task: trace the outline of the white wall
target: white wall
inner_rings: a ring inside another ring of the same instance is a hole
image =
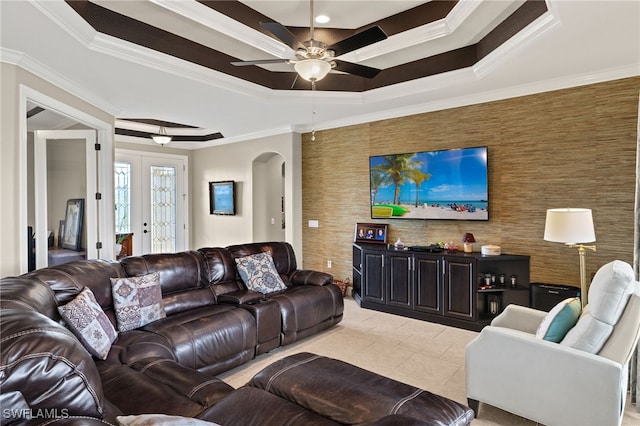
[[[254,160],[253,169],[253,224],[254,240],[259,241],[281,241],[285,240],[285,230],[282,226],[284,218],[281,201],[285,190],[282,168],[284,167],[284,157],[278,154],[272,153],[268,153],[262,155]]]
[[[280,162],[284,161],[286,169],[284,186],[286,219],[285,238],[294,248],[299,266],[303,263],[301,222],[301,136],[296,133],[288,133],[242,142],[201,149],[194,152],[192,164],[192,229],[195,230],[191,238],[192,248],[223,246],[256,241],[257,234],[254,230],[254,214],[263,214],[270,219],[271,212],[254,211],[254,159],[263,158],[265,153],[275,153],[281,155]],[[218,216],[209,214],[208,181],[236,180],[236,216]],[[274,190],[279,191],[282,184],[280,180]],[[273,165],[265,164],[264,167],[273,169]]]
[[[22,167],[26,167],[27,159],[26,143],[21,152],[20,141],[23,133],[26,142],[26,129],[20,129],[20,84],[46,95],[104,123],[114,123],[114,117],[35,75],[16,66],[3,62],[0,65],[0,94],[0,108],[2,112],[0,116],[0,198],[6,208],[0,209],[0,241],[0,277],[21,274],[21,247],[24,247],[25,267],[26,268],[27,217],[20,218],[21,191],[26,192],[29,185],[21,180]]]

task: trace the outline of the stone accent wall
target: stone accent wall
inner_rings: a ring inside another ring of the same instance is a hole
[[[304,268],[327,271],[337,278],[351,277],[352,241],[356,222],[389,223],[389,239],[392,244],[398,237],[407,245],[423,245],[442,240],[460,242],[463,233],[472,232],[476,238],[475,251],[485,244],[501,245],[503,253],[531,255],[531,281],[579,286],[578,250],[542,240],[547,208],[580,207],[593,209],[598,252],[587,252],[587,274],[590,278],[602,264],[614,259],[633,262],[633,247],[637,126],[640,77],[625,79],[481,104],[316,132],[316,141],[311,141],[310,134],[303,135],[302,155],[303,167],[303,240]],[[488,145],[490,218],[489,222],[424,220],[370,220],[368,162],[369,156]],[[308,220],[319,220],[320,228],[307,228]],[[327,260],[332,260],[332,269],[327,269]]]

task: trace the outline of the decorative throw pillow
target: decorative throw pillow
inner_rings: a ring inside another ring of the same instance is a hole
[[[149,274],[141,276],[122,278],[111,278],[113,300],[118,326],[120,332],[136,329],[166,316],[163,305],[162,296],[159,278],[159,273],[154,272]]]
[[[558,343],[564,338],[567,333],[577,322],[581,312],[581,302],[578,297],[566,299],[554,306],[541,323],[538,328],[535,337]]]
[[[272,258],[270,252],[261,252],[253,255],[237,258],[235,260],[239,274],[248,289],[266,294],[284,290],[287,288],[279,275]]]
[[[89,353],[101,359],[106,359],[108,353],[117,336],[115,329],[96,300],[94,294],[88,287],[84,287],[82,291],[71,301],[63,306],[58,307],[59,312],[69,328],[81,342]]]

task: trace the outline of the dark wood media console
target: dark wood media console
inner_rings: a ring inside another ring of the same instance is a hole
[[[353,294],[356,301],[361,307],[478,331],[486,325],[509,304],[529,305],[529,283],[530,257],[525,255],[512,255],[484,256],[479,253],[428,253],[395,248],[389,245],[353,243]],[[490,288],[484,288],[485,276],[496,277]],[[506,278],[503,286],[498,282],[501,274]],[[511,284],[512,275],[517,280],[514,288]]]

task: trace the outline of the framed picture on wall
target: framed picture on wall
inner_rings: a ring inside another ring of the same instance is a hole
[[[387,244],[388,224],[374,223],[356,223],[355,230],[354,241],[359,242]]]
[[[81,248],[81,242],[83,225],[84,203],[84,199],[69,199],[67,202],[65,216],[63,237],[62,240],[62,248],[79,251]]]
[[[232,181],[225,181],[209,182],[210,213],[216,215],[235,215],[235,182],[231,180]]]

